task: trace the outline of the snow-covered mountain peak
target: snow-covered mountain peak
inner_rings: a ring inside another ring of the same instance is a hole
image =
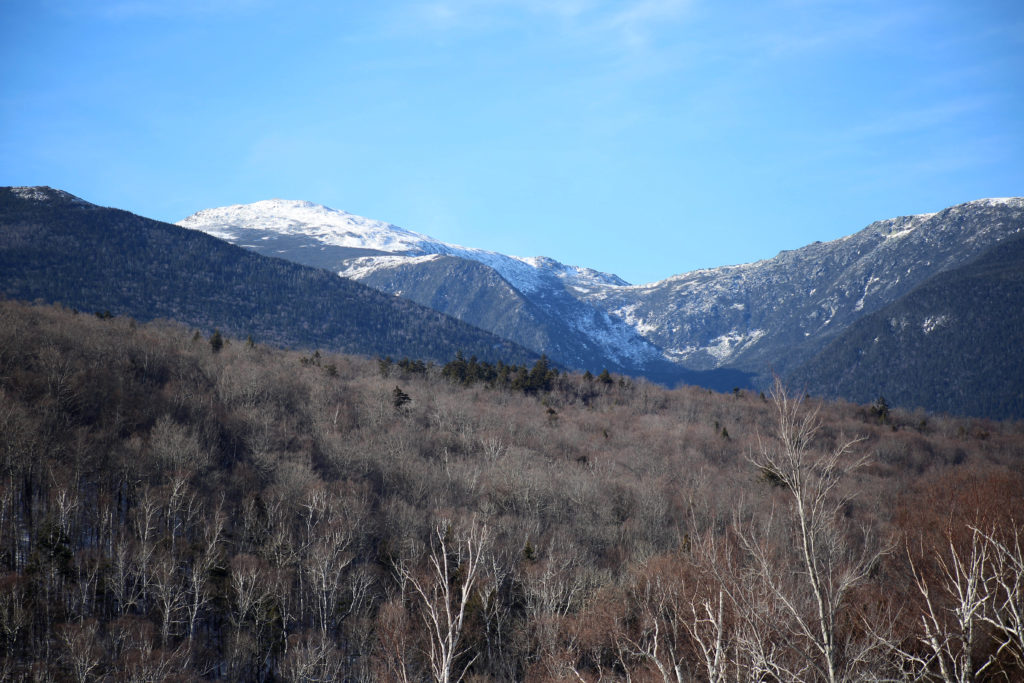
[[[307,201],[271,199],[250,203],[202,210],[178,222],[180,226],[205,232],[219,238],[238,243],[262,239],[255,231],[269,235],[308,238],[308,247],[321,248],[325,246],[367,250],[412,258],[434,255],[448,255],[480,262],[493,268],[515,287],[524,291],[534,291],[545,286],[544,279],[558,277],[566,286],[581,287],[622,286],[628,284],[617,276],[586,268],[568,266],[548,257],[519,257],[447,243],[385,222],[367,218]],[[402,263],[401,258],[361,258],[342,267],[340,274],[349,277],[363,276],[375,269],[393,268]]]
[[[432,253],[437,251],[428,247],[439,242],[385,222],[367,218],[307,201],[298,200],[270,199],[249,204],[235,205],[202,210],[178,222],[180,226],[205,232],[229,240],[238,238],[243,230],[253,230],[292,236],[305,236],[316,239],[320,243],[332,246],[404,253]]]
[[[561,279],[571,286],[629,286],[628,282],[613,274],[603,272],[590,268],[564,264],[552,258],[544,256],[537,256],[524,258],[513,257],[536,269],[548,272]]]

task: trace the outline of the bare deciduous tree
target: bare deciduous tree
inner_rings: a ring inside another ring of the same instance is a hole
[[[0,577],[0,633],[5,643],[5,655],[9,656],[13,654],[15,646],[24,630],[31,624],[32,616],[30,609],[27,604],[27,582],[15,573],[11,573],[5,576]]]
[[[635,611],[635,633],[623,627],[617,635],[618,648],[654,666],[665,683],[680,683],[692,679],[694,674],[688,658],[689,632],[687,628],[694,605],[692,586],[688,585],[686,573],[681,560],[675,557],[661,557],[650,560],[627,592],[630,604]]]
[[[171,636],[176,634],[178,628],[184,621],[185,617],[184,613],[189,601],[186,584],[179,564],[169,551],[158,552],[152,563],[150,583],[152,596],[156,610],[160,616],[160,643],[163,648],[168,646]]]
[[[206,519],[202,529],[202,536],[199,540],[196,552],[186,569],[186,575],[189,597],[186,607],[188,638],[190,645],[194,637],[200,611],[204,609],[211,599],[211,573],[221,561],[221,549],[223,532],[226,516],[223,511],[223,500]]]
[[[772,395],[776,426],[774,443],[761,443],[758,453],[748,456],[767,481],[786,489],[803,580],[802,586],[795,585],[777,572],[770,553],[753,553],[765,586],[792,619],[798,634],[808,645],[809,661],[819,677],[832,683],[847,678],[877,644],[866,638],[859,643],[841,643],[840,618],[851,590],[864,581],[882,551],[874,547],[866,531],[858,549],[841,522],[843,509],[850,499],[837,490],[843,477],[863,464],[867,457],[854,458],[851,451],[860,439],[839,440],[833,448],[821,449],[813,444],[822,427],[817,408],[805,408],[802,400],[789,395],[780,380],[776,379]],[[808,589],[813,606],[809,613],[802,606],[799,591]],[[748,548],[760,548],[756,540],[748,538]]]
[[[892,647],[908,669],[918,680],[936,678],[946,683],[970,683],[995,664],[995,656],[988,656],[981,665],[976,665],[975,638],[985,619],[991,619],[991,603],[993,598],[988,539],[978,529],[972,529],[969,549],[958,548],[951,535],[948,539],[948,553],[931,558],[935,563],[935,572],[929,572],[911,558],[910,563],[914,583],[922,601],[919,632],[916,637],[921,648],[910,648],[899,645]]]
[[[413,677],[411,672],[412,646],[409,641],[411,626],[408,612],[401,603],[401,599],[397,598],[383,604],[378,611],[376,622],[377,640],[378,649],[376,658],[378,678],[408,683]]]
[[[90,619],[78,623],[64,624],[57,628],[57,634],[64,649],[64,657],[72,678],[80,683],[85,683],[93,672],[98,668],[103,658],[103,649],[99,633],[99,625],[96,620]]]
[[[1016,526],[1001,539],[994,534],[985,534],[985,539],[990,548],[990,565],[992,597],[991,610],[982,617],[993,629],[1000,644],[996,656],[1008,652],[1015,660],[1019,668],[1024,669],[1024,554],[1021,543],[1022,529]]]
[[[320,632],[308,632],[301,635],[292,636],[287,655],[283,659],[280,666],[281,675],[284,680],[305,683],[326,683],[339,680],[344,663],[343,655],[328,636]]]
[[[401,565],[395,568],[401,580],[407,581],[418,598],[422,617],[428,631],[429,649],[428,653],[432,677],[439,683],[462,680],[476,656],[464,663],[459,661],[466,651],[461,644],[467,607],[483,568],[483,554],[488,541],[487,528],[474,522],[462,533],[455,531],[451,523],[444,521],[436,525],[431,540],[431,548],[426,575],[421,576]]]

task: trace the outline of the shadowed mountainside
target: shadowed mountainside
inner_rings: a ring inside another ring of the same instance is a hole
[[[1007,419],[1024,419],[1024,233],[1006,239],[965,266],[938,274],[892,304],[857,321],[814,358],[792,374],[790,382],[820,396],[839,396],[866,404],[882,395],[890,404],[908,407],[922,406],[933,411]]]
[[[493,361],[530,362],[539,354],[437,312],[321,270],[259,255],[203,234],[114,209],[96,206],[63,192],[46,188],[0,188],[0,290],[7,298],[56,302],[85,311],[108,311],[145,320],[160,318],[174,319],[207,331],[218,328],[228,335],[292,347],[313,347],[371,355],[409,356],[426,360],[447,361],[459,351]]]

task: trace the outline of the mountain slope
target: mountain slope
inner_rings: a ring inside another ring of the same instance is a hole
[[[823,396],[837,396],[866,403],[882,395],[892,405],[974,416],[1024,419],[1024,234],[1016,235],[993,247],[967,265],[935,275],[901,299],[853,323],[826,348],[792,374],[791,382]]]
[[[203,210],[179,222],[181,226],[199,230],[262,253],[336,271],[385,292],[397,294],[544,353],[563,366],[597,371],[603,368],[673,384],[682,381],[725,390],[750,383],[744,372],[695,372],[664,359],[662,352],[626,323],[580,299],[580,294],[604,287],[620,287],[628,284],[614,275],[560,263],[545,257],[521,258],[445,243],[398,227],[307,202],[275,199],[249,204]]]
[[[217,327],[233,336],[253,335],[256,339],[284,346],[317,347],[360,354],[405,356],[440,361],[451,359],[460,350],[484,359],[527,362],[536,356],[526,349],[437,312],[320,270],[261,256],[206,235],[117,210],[95,206],[69,194],[49,188],[0,188],[0,290],[6,297],[27,300],[41,299],[88,311],[105,310],[142,319],[171,318],[208,330]]]
[[[817,243],[756,263],[690,272],[650,285],[602,288],[585,298],[611,315],[628,322],[672,358],[696,368],[731,366],[757,373],[784,372],[806,360],[855,320],[896,300],[934,274],[964,264],[998,242],[1024,229],[1024,198],[976,200],[935,213],[877,221],[854,235],[826,243]]]
[[[386,224],[304,202],[277,200],[203,211],[181,222],[265,253],[335,270],[389,293],[398,294],[534,348],[571,367],[608,367],[622,372],[666,380],[695,368],[709,371],[732,368],[766,378],[773,372],[786,373],[812,357],[856,320],[901,298],[934,274],[965,264],[993,245],[1024,229],[1024,199],[981,199],[935,213],[881,220],[850,236],[827,243],[815,243],[756,263],[694,271],[646,285],[631,285],[614,276],[541,258],[525,259],[451,245]],[[746,384],[743,372],[722,384]]]

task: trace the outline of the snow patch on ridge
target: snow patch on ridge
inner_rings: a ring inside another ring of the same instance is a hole
[[[972,206],[984,206],[993,207],[1007,205],[1020,208],[1024,208],[1024,198],[1020,197],[1003,197],[999,198],[985,198],[969,202],[965,205]]]
[[[50,198],[48,194],[41,187],[12,187],[11,189],[14,194],[20,198],[25,199],[39,201],[44,201]]]
[[[74,203],[85,205],[89,205],[90,203],[70,193],[45,186],[16,186],[9,189],[20,198],[35,201],[49,201],[56,198],[68,200]]]
[[[364,278],[376,272],[411,264],[425,263],[441,258],[440,254],[428,254],[421,256],[406,256],[402,255],[386,256],[372,256],[353,259],[347,263],[345,268],[338,272],[338,276],[354,279]]]

